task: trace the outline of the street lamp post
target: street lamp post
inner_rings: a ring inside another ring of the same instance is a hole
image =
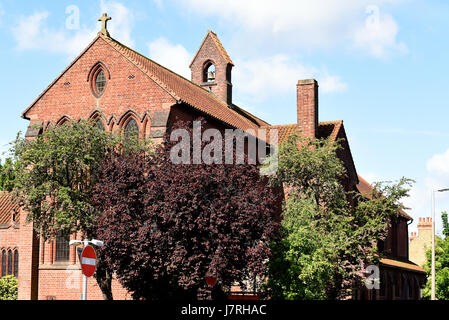
[[[445,189],[436,190],[432,190],[432,241],[432,257],[431,266],[432,264],[431,271],[431,300],[436,300],[436,284],[435,279],[436,275],[435,268],[435,219],[435,193],[438,192],[444,192],[449,191],[449,187]]]

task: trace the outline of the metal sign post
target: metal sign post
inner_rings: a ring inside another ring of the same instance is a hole
[[[69,244],[77,246],[83,243],[84,249],[78,248],[77,247],[77,251],[82,271],[83,277],[83,282],[82,295],[81,300],[87,300],[87,278],[93,275],[95,271],[96,267],[96,259],[97,259],[95,251],[89,244],[92,244],[100,247],[104,245],[102,241],[97,240],[93,239],[90,241],[86,239],[84,241],[76,240],[71,240]]]

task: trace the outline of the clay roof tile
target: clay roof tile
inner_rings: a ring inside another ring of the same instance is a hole
[[[12,214],[14,210],[18,210],[19,208],[17,204],[15,204],[9,192],[4,191],[0,191],[0,224],[7,224],[11,222],[11,220]]]
[[[152,60],[142,55],[113,39],[105,36],[101,36],[104,40],[140,69],[175,99],[188,105],[204,113],[233,127],[245,131],[249,129],[257,130],[260,126],[257,122],[252,119],[249,115],[245,116],[235,111],[231,108],[222,100],[214,94],[210,92],[181,76],[160,65]]]

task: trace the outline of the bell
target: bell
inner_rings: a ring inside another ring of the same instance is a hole
[[[208,74],[208,82],[213,82],[215,79],[215,73],[213,71],[209,71]]]

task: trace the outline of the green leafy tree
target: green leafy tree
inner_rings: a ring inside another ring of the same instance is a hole
[[[169,141],[170,133],[166,134],[164,141],[152,156],[141,158],[140,154],[109,159],[104,162],[101,182],[97,186],[96,198],[103,214],[98,223],[98,237],[106,242],[98,254],[113,267],[118,280],[130,291],[135,299],[205,299],[210,294],[215,299],[221,299],[226,291],[237,281],[244,288],[246,280],[267,275],[265,262],[270,254],[269,245],[278,235],[278,223],[275,218],[279,210],[276,191],[267,187],[257,167],[249,164],[177,164],[173,162],[171,156],[177,141]],[[174,124],[173,129],[181,129],[193,136],[190,124],[182,121]],[[211,290],[204,279],[208,273],[217,278],[217,285]],[[191,161],[194,154],[193,144],[189,142],[190,152]],[[208,127],[204,119],[202,127]],[[202,151],[206,146],[206,142],[202,143]],[[234,160],[238,153],[234,148]]]
[[[15,171],[15,167],[12,159],[11,158],[7,158],[2,166],[1,161],[0,164],[0,191],[6,191],[4,190],[10,191],[13,187],[14,182],[16,174]]]
[[[448,217],[447,212],[442,212],[443,229],[444,239],[436,236],[435,251],[435,295],[438,300],[449,300],[449,236],[448,238],[449,230]],[[426,271],[429,280],[423,290],[423,299],[431,299],[431,272],[432,250],[430,249],[426,251],[427,262],[424,267]]]
[[[364,266],[377,263],[380,257],[376,245],[378,240],[385,239],[390,219],[396,217],[403,207],[399,200],[405,196],[412,181],[404,178],[395,184],[376,184],[371,194],[363,196],[357,193],[345,190],[342,183],[346,173],[344,166],[337,156],[340,143],[326,139],[314,140],[292,135],[279,149],[279,170],[272,183],[286,185],[288,192],[288,199],[283,213],[282,228],[282,241],[273,244],[273,255],[269,263],[270,271],[270,279],[267,284],[271,297],[279,299],[337,299],[347,296],[351,288],[362,283]]]
[[[449,233],[449,226],[448,219],[448,215],[446,211],[445,211],[443,212],[442,213],[443,230],[444,231],[442,231],[445,237],[448,237]]]
[[[98,180],[99,168],[100,164],[111,150],[117,150],[121,152],[132,152],[138,150],[146,151],[148,146],[134,135],[127,134],[126,139],[121,135],[114,135],[104,131],[89,121],[82,120],[78,122],[70,122],[58,127],[48,129],[31,141],[18,137],[13,145],[12,151],[16,159],[15,165],[16,173],[13,194],[25,211],[29,213],[27,217],[27,222],[32,222],[37,234],[46,240],[52,239],[59,234],[68,235],[80,232],[85,239],[94,237],[96,220],[98,215],[95,207],[92,203],[93,190]],[[111,275],[104,265],[99,264],[96,274],[97,280],[106,298],[112,299],[111,286]]]
[[[18,282],[16,278],[12,275],[11,275],[0,278],[0,300],[17,300],[18,296]]]

